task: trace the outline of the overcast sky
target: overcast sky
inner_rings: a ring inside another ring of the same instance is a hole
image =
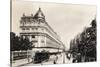
[[[37,11],[39,8],[40,7],[43,12],[45,16],[46,20],[48,23],[61,38],[61,40],[65,45],[68,49],[69,47],[70,40],[74,38],[75,36],[83,31],[84,27],[88,27],[90,24],[93,18],[94,19],[96,15],[96,6],[90,5],[81,5],[67,4],[51,3],[34,2],[25,1],[21,1],[13,0],[12,5],[12,31],[18,34],[20,30],[19,26],[20,22],[19,23],[20,19],[20,18],[23,14],[24,13],[26,14],[24,15],[29,15],[33,14],[34,15]]]

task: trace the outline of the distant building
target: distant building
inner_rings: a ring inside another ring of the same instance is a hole
[[[20,23],[20,27],[21,31],[20,34],[23,38],[27,38],[25,37],[29,38],[29,39],[34,47],[33,51],[41,51],[45,50],[51,52],[57,52],[58,50],[58,49],[62,51],[62,50],[66,49],[65,48],[63,44],[60,40],[59,36],[54,31],[48,24],[45,19],[45,16],[41,10],[41,9],[40,7],[34,16],[33,15],[32,13],[30,16],[26,16],[24,13],[23,16],[21,18]]]

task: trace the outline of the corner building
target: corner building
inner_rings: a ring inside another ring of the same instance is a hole
[[[63,51],[64,50],[64,46],[62,42],[60,41],[60,37],[58,36],[56,32],[54,32],[54,31],[48,24],[45,19],[45,16],[42,11],[40,7],[34,16],[33,15],[32,13],[30,16],[26,16],[24,13],[22,17],[21,16],[20,25],[20,30],[21,30],[20,34],[23,38],[27,38],[25,37],[29,38],[30,42],[31,42],[33,47],[35,47],[31,50],[35,51],[39,51],[40,52],[44,50],[48,51],[49,52],[54,52]]]

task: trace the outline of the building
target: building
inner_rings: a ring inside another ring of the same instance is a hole
[[[60,38],[57,34],[55,31],[54,33],[54,31],[48,24],[45,19],[45,16],[41,10],[41,8],[39,8],[35,15],[31,14],[30,16],[26,16],[24,13],[23,16],[21,18],[20,23],[20,27],[21,31],[20,34],[24,39],[25,37],[29,38],[29,39],[34,47],[33,51],[40,51],[40,52],[44,50],[45,50],[49,52],[54,52],[63,51],[65,48],[63,44],[60,40]]]

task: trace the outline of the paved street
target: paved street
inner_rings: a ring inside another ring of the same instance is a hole
[[[52,55],[48,61],[43,61],[42,63],[36,64],[31,63],[23,65],[26,66],[34,66],[35,64],[35,66],[39,65],[43,65],[54,64],[55,57],[53,56]],[[56,64],[61,64],[66,63],[64,64],[71,63],[72,63],[72,59],[73,61],[72,57],[70,60],[67,58],[60,55],[58,57],[58,61],[57,59]]]
[[[33,66],[36,65],[35,66],[39,65],[43,65],[54,64],[55,59],[56,61],[55,65],[56,64],[61,64],[65,63],[63,64],[72,63],[73,58],[70,58],[70,60],[65,56],[67,55],[58,55],[54,56],[56,55],[51,55],[49,59],[50,60],[44,61],[41,63],[37,64],[31,63],[33,62],[28,62],[28,59],[24,59],[15,61],[15,63],[12,63],[12,67],[18,67],[22,66],[20,67],[27,66]],[[31,59],[31,61],[32,61],[32,60]]]

